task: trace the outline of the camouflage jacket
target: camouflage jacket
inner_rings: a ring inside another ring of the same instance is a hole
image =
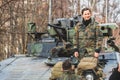
[[[76,24],[75,29],[75,34],[73,40],[74,47],[78,48],[80,53],[85,53],[86,52],[90,54],[91,56],[93,54],[96,49],[100,49],[100,48],[102,44],[102,34],[99,27],[97,21],[96,23],[94,18],[91,18],[91,22],[87,25],[89,26],[85,26],[82,22],[82,19]]]
[[[72,72],[68,71],[64,71],[60,78],[56,80],[82,80],[79,78],[81,77]]]
[[[72,48],[68,48],[68,49],[63,46],[59,46],[52,48],[50,52],[53,57],[71,57],[69,56],[73,55],[73,49]]]

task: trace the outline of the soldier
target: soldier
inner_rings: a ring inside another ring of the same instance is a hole
[[[103,37],[97,22],[95,20],[92,16],[92,13],[90,9],[88,8],[84,8],[83,10],[82,8],[81,16],[79,16],[75,19],[78,19],[78,22],[75,27],[75,35],[73,39],[73,44],[76,49],[75,53],[74,51],[74,56],[80,60],[80,62],[77,67],[77,72],[78,70],[77,74],[81,74],[81,73],[83,69],[81,69],[81,67],[85,69],[90,68],[90,66],[94,68],[97,68],[97,70],[101,70],[102,69],[98,69],[97,63],[98,65],[98,59],[97,59],[101,50]],[[100,71],[98,75],[100,75],[101,78],[102,71]],[[93,63],[97,65],[95,66],[96,65],[90,65],[87,63],[91,63],[91,64]]]
[[[100,52],[102,43],[102,33],[100,31],[98,24],[92,16],[91,18],[92,14],[92,13],[90,9],[88,8],[84,8],[82,11],[81,16],[75,17],[77,18],[79,22],[76,24],[75,29],[76,34],[75,35],[73,39],[73,43],[75,48],[77,48],[77,51],[74,52],[74,56],[78,58],[79,56],[79,58],[83,58],[85,56],[91,56],[98,57],[98,53]]]
[[[120,80],[120,53],[117,54],[118,59],[117,60],[118,64],[117,68],[114,68],[112,73],[109,78],[109,80]]]
[[[109,78],[109,80],[120,80],[120,64],[119,67],[115,68]]]
[[[81,80],[80,77],[81,76],[76,75],[72,67],[72,64],[71,64],[69,59],[68,59],[64,61],[62,65],[63,73],[59,79],[57,80]]]
[[[73,56],[72,47],[71,43],[67,42],[63,44],[65,45],[63,46],[59,46],[55,47],[52,49],[51,50],[51,55],[55,57],[70,57],[72,54]]]

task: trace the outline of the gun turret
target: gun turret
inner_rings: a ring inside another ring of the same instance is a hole
[[[113,30],[118,28],[117,24],[115,23],[107,23],[103,24],[99,24],[101,32],[103,33],[103,36],[109,36],[107,37],[113,36],[112,30],[113,32]]]
[[[59,41],[65,40],[66,42],[67,38],[67,35],[66,28],[61,28],[63,27],[53,24],[49,24],[47,25],[51,27],[52,28],[48,29],[49,34],[53,37],[58,37],[59,39]]]
[[[113,48],[115,50],[113,51],[120,52],[118,47],[116,46],[114,40],[116,39],[114,38],[113,37],[113,30],[117,29],[118,27],[116,23],[106,23],[104,24],[99,24],[101,32],[103,33],[103,37],[106,37],[105,40],[106,38],[105,43],[105,47],[107,48],[106,44],[107,45]],[[112,38],[111,39],[111,37],[112,37]]]

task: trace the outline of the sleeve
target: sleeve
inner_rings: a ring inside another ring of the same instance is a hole
[[[77,48],[78,40],[79,36],[78,27],[80,26],[80,22],[79,23],[78,22],[74,28],[75,32],[75,33],[73,37],[73,42],[74,48]]]
[[[103,42],[103,35],[101,31],[100,30],[100,25],[99,27],[97,22],[96,29],[96,47],[95,52],[99,53],[101,51]]]

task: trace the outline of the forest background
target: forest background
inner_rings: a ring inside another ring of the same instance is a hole
[[[26,54],[26,47],[28,43],[28,36],[27,31],[28,25],[26,25],[30,22],[35,22],[36,24],[37,32],[46,32],[47,28],[48,28],[47,24],[52,22],[54,19],[61,18],[69,18],[80,14],[81,13],[81,9],[85,7],[88,7],[92,9],[93,15],[99,23],[117,23],[117,24],[119,27],[118,29],[114,31],[114,35],[112,35],[116,37],[115,43],[117,44],[115,45],[120,45],[120,6],[120,1],[118,0],[0,0],[0,60],[2,60],[10,57],[15,54]]]

